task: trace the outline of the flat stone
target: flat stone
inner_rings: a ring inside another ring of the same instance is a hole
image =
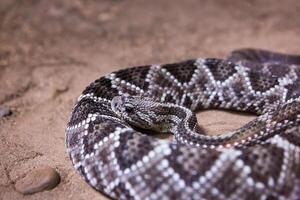
[[[41,166],[39,167],[34,169],[28,173],[27,173],[25,177],[17,181],[15,185],[15,189],[19,192],[23,194],[31,194],[45,190],[49,190],[52,189],[58,185],[60,181],[60,177],[56,170],[48,166]]]
[[[0,106],[0,118],[8,116],[12,113],[9,107],[5,106]]]

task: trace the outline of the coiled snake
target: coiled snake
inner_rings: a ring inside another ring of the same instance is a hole
[[[114,199],[282,199],[300,199],[300,56],[281,54],[257,49],[242,49],[234,51],[226,60],[210,58],[190,60],[172,64],[141,66],[120,70],[98,79],[85,89],[74,108],[66,130],[66,143],[69,155],[74,166],[93,188]],[[256,113],[258,117],[237,130],[219,135],[211,136],[205,134],[197,123],[195,116],[192,111],[212,108],[228,109]],[[172,133],[175,138],[172,142],[153,137],[139,128]]]

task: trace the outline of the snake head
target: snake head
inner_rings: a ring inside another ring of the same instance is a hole
[[[145,129],[157,130],[158,128],[156,127],[155,118],[156,117],[155,112],[157,102],[156,102],[149,98],[145,97],[132,96],[128,96],[122,95],[124,96],[116,96],[112,99],[111,106],[112,110],[122,119],[128,123],[134,126]]]
[[[112,99],[111,103],[111,107],[112,109],[118,116],[123,118],[124,115],[129,115],[130,113],[134,111],[135,106],[134,102],[130,101],[132,98],[128,96],[116,96]]]

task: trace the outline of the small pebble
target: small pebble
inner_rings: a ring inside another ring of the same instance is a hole
[[[9,107],[4,106],[0,106],[0,118],[8,116],[11,114],[12,114],[12,113]]]
[[[31,171],[27,173],[25,177],[17,181],[15,185],[15,189],[19,192],[23,194],[31,194],[45,190],[49,190],[52,189],[58,185],[60,181],[60,177],[56,170],[48,166],[42,166],[37,168],[36,168]]]

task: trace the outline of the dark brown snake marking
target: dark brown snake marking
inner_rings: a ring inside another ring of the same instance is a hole
[[[249,199],[300,199],[300,56],[287,55],[255,49],[243,49],[232,52],[228,59],[197,59],[171,64],[134,67],[114,72],[97,80],[85,89],[74,108],[66,132],[66,143],[69,155],[74,166],[92,187],[114,199]],[[197,125],[193,115],[187,113],[194,110],[216,108],[251,112],[259,115],[256,119],[237,130],[217,136],[206,136]],[[172,132],[176,138],[173,142],[155,138],[135,130],[123,113],[113,112],[118,111],[123,110],[137,114],[141,118],[135,118],[136,121],[145,120],[145,125],[161,123],[162,115],[166,115],[171,123],[175,122]],[[156,101],[146,106],[144,99],[150,98]],[[110,105],[113,98],[116,102],[121,101],[120,105]],[[127,108],[131,101],[136,105],[142,106]]]

